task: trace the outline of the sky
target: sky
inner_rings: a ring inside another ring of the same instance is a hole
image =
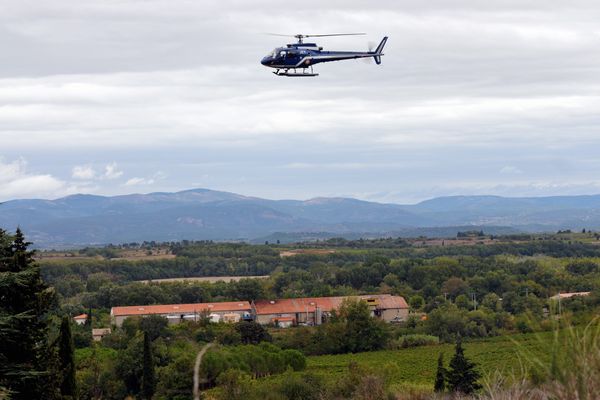
[[[349,0],[289,2],[255,0],[48,0],[0,0],[0,201],[22,198],[56,198],[75,193],[109,195],[183,190],[200,187],[274,199],[343,196],[390,203],[413,203],[437,196],[483,194],[510,196],[600,194],[600,1],[453,1]],[[277,78],[259,60],[274,48],[289,41],[269,34],[364,32],[368,35],[320,38],[316,42],[327,50],[363,50],[389,36],[381,66],[359,60],[317,65],[318,78]]]

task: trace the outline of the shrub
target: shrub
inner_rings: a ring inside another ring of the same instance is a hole
[[[398,339],[390,341],[388,348],[394,350],[404,348],[423,346],[431,345],[435,345],[439,344],[439,339],[437,336],[421,334],[411,334],[407,335],[401,336]]]

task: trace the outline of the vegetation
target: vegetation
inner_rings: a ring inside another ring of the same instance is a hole
[[[459,239],[430,245],[427,239],[331,240],[287,246],[197,242],[132,244],[84,250],[57,257],[46,251],[36,264],[21,231],[12,236],[0,230],[0,393],[10,391],[11,398],[38,398],[121,399],[127,397],[161,399],[191,399],[193,365],[197,351],[208,342],[215,343],[201,364],[202,387],[216,397],[231,399],[373,399],[402,394],[423,398],[434,389],[486,395],[489,391],[519,390],[531,394],[534,389],[552,393],[581,390],[581,397],[597,389],[591,381],[598,376],[574,371],[597,368],[598,342],[589,341],[595,328],[584,328],[600,309],[600,251],[592,232],[494,238],[468,233]],[[405,296],[412,310],[408,321],[388,325],[373,317],[365,303],[346,301],[326,324],[285,329],[248,322],[234,324],[210,323],[208,319],[171,326],[161,317],[131,318],[98,343],[92,342],[91,328],[110,327],[110,307],[115,306],[361,294],[388,293]],[[235,282],[196,282],[142,283],[137,280],[200,276],[247,276],[269,274],[269,279],[245,279]],[[560,305],[549,297],[566,291],[588,291],[592,294],[561,300]],[[447,368],[441,354],[452,354],[451,343],[462,337]],[[70,317],[85,312],[89,317],[85,325],[74,325]],[[150,256],[137,259],[123,256],[134,249]],[[574,349],[572,357],[549,349],[553,347]],[[573,323],[572,338],[565,329],[567,319]],[[578,379],[587,382],[582,386],[571,386]],[[303,250],[284,257],[279,253]]]

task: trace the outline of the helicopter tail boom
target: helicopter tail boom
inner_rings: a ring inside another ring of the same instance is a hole
[[[389,37],[385,36],[377,47],[374,52],[375,53],[373,57],[377,65],[381,64],[381,57],[383,54],[382,52],[385,45]]]

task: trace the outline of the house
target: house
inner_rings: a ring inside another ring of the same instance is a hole
[[[129,317],[142,317],[152,315],[158,315],[167,318],[170,324],[174,324],[184,321],[197,321],[205,315],[213,322],[236,322],[242,319],[250,319],[251,306],[249,302],[245,301],[237,301],[235,302],[197,303],[189,304],[151,305],[143,306],[133,306],[113,307],[111,310],[111,317],[113,324],[119,327],[122,326],[124,320]]]
[[[111,329],[109,328],[101,328],[97,329],[92,329],[92,336],[94,341],[101,341],[102,338],[107,335],[111,333]]]
[[[85,314],[81,314],[74,317],[73,318],[76,324],[81,325],[85,324],[86,320],[88,319],[88,315],[84,313]]]
[[[369,305],[372,315],[387,322],[397,322],[407,320],[409,307],[403,297],[386,294],[384,295],[368,295],[345,297],[293,298],[295,299],[259,300],[252,303],[252,311],[255,321],[263,325],[274,324],[283,327],[291,325],[319,325],[326,321],[334,310],[338,309],[346,298],[363,300]]]
[[[556,295],[551,297],[552,300],[562,300],[578,296],[588,296],[592,293],[588,291],[589,292],[574,292],[560,293],[560,292]]]

